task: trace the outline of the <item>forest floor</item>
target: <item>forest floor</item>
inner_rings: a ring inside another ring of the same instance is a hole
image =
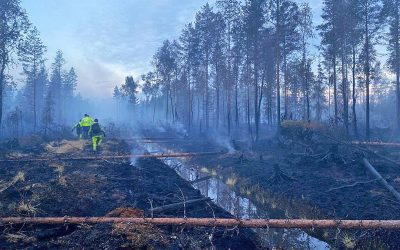
[[[327,219],[400,219],[399,203],[391,193],[387,191],[363,165],[363,157],[367,158],[376,169],[396,190],[400,191],[400,166],[392,164],[359,148],[366,149],[400,162],[400,147],[362,146],[358,148],[337,142],[339,136],[327,133],[333,140],[318,133],[308,132],[299,134],[285,131],[281,137],[272,136],[268,139],[260,140],[253,144],[238,140],[229,142],[233,148],[230,153],[217,156],[197,157],[190,159],[187,163],[203,172],[205,176],[212,174],[217,175],[244,197],[249,199],[260,208],[269,209],[279,208],[285,213],[269,217],[290,218]],[[311,235],[329,242],[333,246],[369,249],[396,249],[400,244],[400,232],[396,231],[376,230],[312,230]],[[208,140],[203,138],[181,139],[157,142],[163,148],[174,152],[226,150],[226,146],[221,146],[221,139],[217,144],[215,138]]]
[[[189,183],[177,175],[175,171],[157,159],[148,159],[138,158],[132,166],[130,161],[109,161],[105,160],[87,161],[61,162],[57,160],[40,162],[0,162],[0,216],[42,216],[47,217],[80,216],[102,216],[133,217],[152,216],[148,211],[151,206],[155,207],[203,197],[198,190],[194,189]],[[255,249],[259,246],[252,230],[223,230],[204,228],[185,228],[181,226],[167,227],[155,227],[150,225],[138,226],[116,223],[118,224],[74,225],[45,226],[33,225],[13,226],[0,224],[0,249],[68,249],[75,248],[106,249],[140,248],[145,249],[202,249],[216,247],[220,249]],[[29,137],[19,140],[11,140],[0,145],[0,158],[34,158],[75,157],[92,155],[89,142],[68,140],[45,143],[38,137]],[[210,202],[203,201],[193,204],[187,204],[185,210],[182,206],[154,213],[154,217],[192,217],[211,217],[230,218],[232,215]],[[100,155],[130,154],[132,147],[139,148],[137,144],[130,145],[118,140],[107,140],[101,147]]]

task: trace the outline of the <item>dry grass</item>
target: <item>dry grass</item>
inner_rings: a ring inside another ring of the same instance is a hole
[[[57,144],[53,143],[54,144],[47,144],[45,147],[48,152],[56,154],[69,154],[78,152],[83,150],[86,144],[86,141],[82,140],[79,140],[71,141],[64,140]]]
[[[16,208],[17,212],[24,214],[35,215],[39,212],[39,208],[38,210],[37,205],[33,205],[33,202],[31,201],[27,201],[21,200],[23,201],[20,201]]]
[[[229,177],[226,181],[226,185],[231,186],[231,187],[235,185],[237,183],[237,179],[233,177]]]
[[[353,237],[349,235],[345,234],[342,239],[342,241],[343,245],[347,248],[345,249],[351,249],[355,248],[356,244],[356,239]]]
[[[165,246],[168,242],[167,238],[162,231],[153,225],[135,225],[127,223],[117,223],[113,225],[113,229],[112,233],[115,235],[124,235],[129,242],[120,247],[126,248],[141,249],[141,248],[148,249],[154,249],[153,244],[157,243]],[[107,216],[114,217],[136,217],[136,218],[145,216],[142,210],[134,208],[122,208],[117,208],[107,214]]]
[[[58,177],[58,182],[60,185],[67,186],[67,180],[65,176],[64,177],[65,165],[56,163],[51,163],[49,166],[54,168],[54,171],[57,173]]]
[[[129,242],[120,247],[126,248],[141,249],[155,249],[154,244],[155,242],[158,245],[162,245],[166,246],[168,243],[168,239],[166,235],[159,229],[153,225],[135,225],[127,223],[117,223],[113,225],[113,229],[112,233],[115,235],[124,235]]]
[[[31,236],[26,235],[22,233],[9,233],[5,235],[5,237],[8,242],[15,243],[23,242],[24,243],[34,243],[36,242],[36,238]]]
[[[22,182],[25,181],[25,176],[24,172],[20,171],[21,172],[18,172],[16,176],[14,176],[12,180],[8,182],[0,182],[0,193],[6,190],[17,183],[17,182],[22,181]]]

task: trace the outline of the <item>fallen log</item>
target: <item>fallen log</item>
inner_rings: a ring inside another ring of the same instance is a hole
[[[350,142],[354,145],[361,145],[374,146],[378,146],[395,147],[400,147],[400,143],[395,143],[379,142],[372,142],[356,141],[355,141]]]
[[[201,156],[214,155],[218,155],[225,154],[222,152],[196,152],[192,153],[177,153],[155,154],[136,154],[122,155],[104,156],[98,155],[100,156],[77,157],[63,157],[41,158],[34,158],[28,159],[24,158],[16,159],[18,158],[8,159],[0,159],[0,163],[11,163],[16,162],[20,163],[27,162],[33,162],[56,161],[85,161],[94,160],[121,159],[142,158],[171,158],[190,157]]]
[[[371,154],[388,162],[389,162],[398,167],[400,166],[400,162],[395,161],[389,158],[379,154],[369,149],[361,147],[357,145],[352,144],[351,142],[347,142],[338,140],[326,135],[322,134],[320,134],[320,135],[333,141],[339,144],[354,148],[367,153]]]
[[[150,224],[162,226],[174,226],[209,227],[226,227],[249,228],[291,228],[312,229],[316,228],[327,229],[390,229],[400,230],[400,220],[320,220],[298,219],[251,219],[247,220],[235,219],[207,218],[141,218],[101,217],[4,217],[0,219],[0,225],[4,226],[18,224],[79,224],[86,223],[90,224],[103,223],[119,223],[142,224]]]
[[[166,205],[158,207],[153,208],[148,210],[148,211],[153,212],[158,212],[174,208],[176,207],[190,204],[205,201],[211,201],[212,199],[208,197],[204,197],[204,198],[195,199],[186,201],[184,202],[180,202]]]
[[[366,158],[363,158],[363,162],[365,167],[371,172],[386,189],[395,196],[398,201],[400,201],[400,194],[384,179],[369,162]]]

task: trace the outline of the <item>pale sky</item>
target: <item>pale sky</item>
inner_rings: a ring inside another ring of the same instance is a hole
[[[79,77],[78,90],[85,98],[103,98],[111,96],[114,85],[123,83],[125,76],[130,75],[137,77],[151,69],[150,61],[157,48],[162,45],[164,39],[174,39],[178,37],[185,24],[194,20],[195,14],[207,1],[214,5],[215,0],[210,1],[204,0],[22,0],[22,5],[27,11],[30,21],[41,31],[41,38],[48,48],[47,64],[50,65],[57,49],[61,49],[67,62],[67,67],[74,66]],[[317,23],[320,18],[319,16],[322,0],[311,0]]]

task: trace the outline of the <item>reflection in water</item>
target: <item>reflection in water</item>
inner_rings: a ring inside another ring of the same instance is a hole
[[[229,212],[237,218],[243,219],[274,218],[278,218],[277,215],[282,215],[278,217],[284,219],[283,212],[276,209],[267,211],[259,208],[252,203],[249,199],[240,196],[235,193],[231,187],[215,176],[207,171],[203,168],[190,166],[185,163],[183,159],[171,158],[167,158],[163,161],[175,170],[180,176],[189,181],[194,181],[212,175],[209,179],[193,184],[193,187],[199,190],[204,196],[212,198],[214,203]],[[328,244],[311,236],[299,229],[253,229],[262,241],[264,246],[269,247],[281,247],[285,249],[330,249]],[[158,153],[167,152],[160,145],[154,144],[146,144],[145,147],[149,153]]]

